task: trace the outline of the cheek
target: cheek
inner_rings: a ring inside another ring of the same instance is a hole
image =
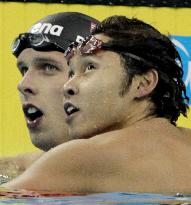
[[[47,81],[47,85],[45,89],[46,89],[50,92],[56,95],[60,95],[58,96],[62,95],[63,97],[63,88],[66,81],[66,77],[65,75],[62,79],[58,78],[55,78],[48,82]]]
[[[90,107],[92,109],[95,107],[94,113],[96,109],[98,113],[99,112],[100,112],[104,109],[108,110],[110,107],[115,105],[117,103],[115,102],[119,97],[119,85],[114,82],[112,82],[116,79],[108,80],[105,78],[102,77],[98,79],[96,78],[89,80],[86,81],[83,85],[80,90],[81,92],[81,96],[83,96],[83,103],[84,103],[86,107]]]
[[[101,69],[96,73],[94,74],[89,78],[85,81],[85,85],[90,89],[88,90],[93,90],[93,92],[106,95],[105,94],[109,95],[113,93],[118,93],[121,87],[122,80],[124,77],[121,72],[116,72],[116,70],[112,69],[110,69],[109,67],[102,70]]]

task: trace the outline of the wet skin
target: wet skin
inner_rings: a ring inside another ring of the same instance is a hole
[[[54,51],[50,52],[39,52],[30,48],[24,50],[19,56],[17,62],[18,68],[22,75],[22,78],[18,85],[18,89],[20,93],[22,106],[23,106],[26,113],[29,108],[34,106],[44,114],[39,116],[38,115],[31,119],[27,116],[25,116],[31,139],[33,144],[37,147],[45,151],[49,150],[49,149],[69,140],[68,135],[68,130],[65,121],[65,114],[63,108],[63,97],[61,93],[61,89],[66,80],[66,74],[67,64],[63,53]]]
[[[64,95],[66,99],[65,103],[69,102],[78,107],[78,111],[67,116],[67,123],[69,127],[69,133],[73,136],[81,138],[63,144],[58,146],[46,153],[29,168],[24,174],[12,181],[4,185],[6,188],[17,189],[39,190],[85,192],[143,192],[174,193],[178,192],[189,193],[191,189],[190,180],[191,182],[191,156],[191,130],[174,126],[166,118],[159,118],[153,115],[147,115],[154,106],[146,97],[138,101],[134,98],[140,98],[150,93],[156,86],[158,79],[156,71],[152,70],[142,76],[137,76],[133,78],[132,83],[126,93],[122,96],[120,95],[121,85],[124,79],[124,71],[119,56],[115,53],[108,51],[101,51],[93,55],[87,56],[83,56],[78,53],[70,60],[69,78],[64,87]],[[105,36],[99,35],[96,37],[105,40]],[[94,129],[91,119],[98,129]],[[102,113],[96,113],[97,110]],[[90,106],[88,103],[90,99]]]
[[[64,86],[64,90],[65,104],[70,103],[76,107],[79,111],[67,116],[67,122],[69,129],[69,135],[75,138],[86,138],[94,135],[113,130],[118,129],[131,124],[140,119],[144,118],[147,113],[147,110],[140,114],[139,107],[142,109],[151,104],[147,101],[147,105],[143,103],[141,106],[136,106],[140,104],[134,100],[138,95],[144,95],[144,91],[142,94],[137,89],[140,80],[137,78],[134,79],[133,84],[124,94],[120,94],[125,90],[124,86],[128,78],[127,74],[124,68],[120,57],[117,53],[109,51],[100,51],[92,55],[81,55],[77,51],[75,56],[70,61],[68,75],[69,79]],[[103,40],[108,41],[109,37],[97,35],[97,37],[103,38]],[[153,86],[155,86],[155,81]]]

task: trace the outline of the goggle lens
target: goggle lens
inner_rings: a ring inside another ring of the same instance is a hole
[[[69,61],[73,56],[76,50],[82,55],[87,54],[91,54],[95,53],[102,48],[103,42],[101,40],[97,39],[93,36],[91,36],[87,38],[81,43],[79,44],[72,43],[65,52],[65,56],[67,60],[68,63]]]
[[[35,34],[29,33],[22,33],[24,34],[20,34],[13,42],[12,47],[12,52],[16,57],[26,48],[32,48],[39,51],[52,51],[50,50],[56,51],[65,52],[65,49],[55,43],[51,42],[48,38],[48,37],[40,33]]]
[[[65,57],[66,57],[68,63],[75,53],[75,51],[79,51],[79,52],[81,55],[86,54],[93,54],[97,52],[102,49],[105,50],[109,50],[115,52],[120,53],[124,55],[134,59],[138,61],[140,61],[148,66],[153,67],[154,67],[153,63],[143,58],[132,53],[131,53],[124,51],[116,50],[115,46],[111,44],[105,43],[102,41],[93,36],[89,36],[91,37],[86,38],[86,40],[85,40],[81,43],[76,46],[75,47],[74,43],[69,46],[65,53]]]

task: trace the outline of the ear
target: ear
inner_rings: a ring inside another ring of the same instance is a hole
[[[153,70],[150,70],[146,73],[138,77],[139,78],[137,88],[137,98],[141,98],[146,96],[150,94],[154,89],[156,86],[158,82],[158,73],[155,69],[151,69]]]

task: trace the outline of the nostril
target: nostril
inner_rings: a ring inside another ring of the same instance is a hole
[[[33,91],[31,89],[27,88],[23,90],[25,91],[23,92],[33,94]]]
[[[74,95],[75,93],[72,89],[68,89],[67,93],[70,95]]]

